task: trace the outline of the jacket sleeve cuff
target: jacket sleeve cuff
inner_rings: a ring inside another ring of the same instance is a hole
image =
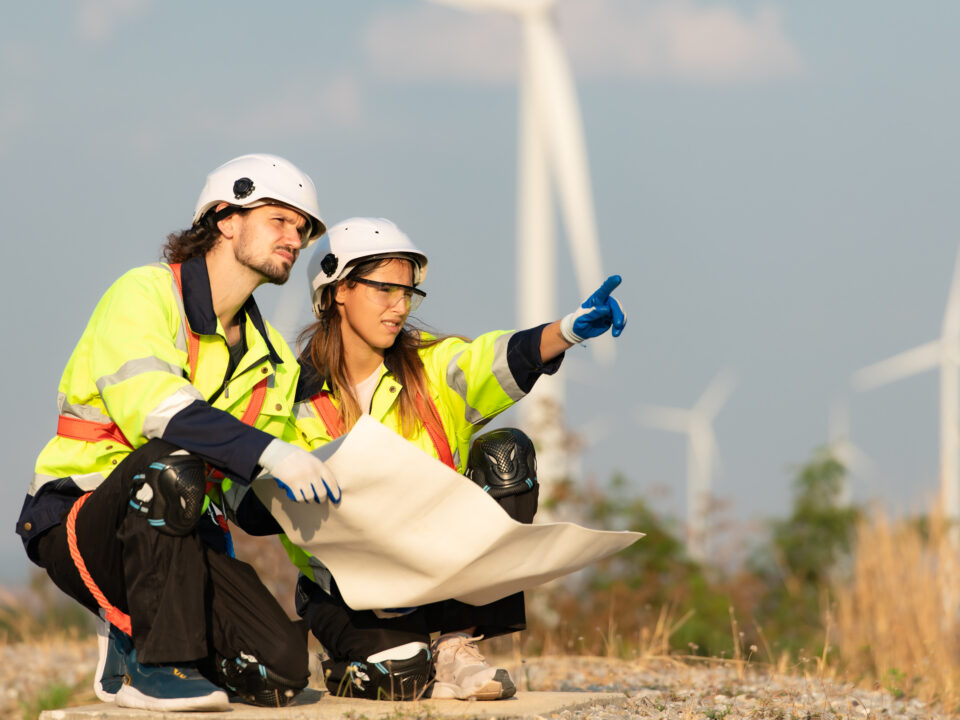
[[[274,438],[269,434],[245,424],[228,413],[198,400],[176,413],[169,421],[162,435],[162,439],[201,457],[240,485],[249,485],[259,472],[258,461],[266,447]]]
[[[507,354],[508,366],[519,388],[525,393],[530,393],[537,379],[542,375],[552,375],[560,368],[564,355],[563,353],[547,363],[542,362],[540,350],[541,337],[546,324],[532,328],[515,332],[508,341]]]

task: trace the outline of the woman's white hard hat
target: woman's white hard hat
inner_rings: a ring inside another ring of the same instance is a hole
[[[221,203],[247,208],[279,203],[297,210],[306,217],[310,226],[303,242],[304,249],[324,233],[325,227],[319,211],[315,186],[311,178],[287,160],[271,154],[249,154],[232,159],[214,170],[208,175],[196,205],[193,224],[197,225],[207,212]]]
[[[409,259],[413,266],[413,285],[419,285],[426,278],[428,263],[426,255],[415,246],[407,235],[389,220],[381,218],[355,217],[343,221],[329,228],[324,236],[319,239],[307,266],[311,301],[315,314],[319,316],[322,310],[321,297],[323,287],[336,282],[345,276],[354,265],[363,260],[377,256]]]

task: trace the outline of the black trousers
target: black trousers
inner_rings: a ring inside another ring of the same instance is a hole
[[[305,623],[291,620],[249,565],[216,550],[201,539],[202,528],[180,538],[160,533],[137,512],[128,512],[131,480],[140,471],[178,448],[160,440],[153,440],[131,453],[88,498],[76,517],[77,546],[91,576],[110,602],[131,617],[133,640],[139,662],[154,664],[195,663],[204,671],[216,653],[230,659],[244,652],[252,654],[264,665],[286,679],[306,685],[309,674]],[[59,588],[96,614],[99,606],[80,577],[68,550],[65,521],[34,541],[36,560]]]
[[[363,661],[371,654],[411,642],[429,643],[431,632],[452,632],[475,627],[477,634],[492,637],[525,629],[525,609],[523,593],[517,593],[483,606],[473,606],[454,600],[432,603],[400,617],[380,618],[371,610],[356,611],[347,606],[333,581],[330,594],[302,575],[297,586],[296,607],[326,651],[330,659],[323,665],[331,671],[331,681],[339,681],[341,668],[353,660]],[[499,499],[499,503],[513,519],[530,524],[537,510],[539,485],[527,492]]]

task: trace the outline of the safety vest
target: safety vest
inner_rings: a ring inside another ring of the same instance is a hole
[[[507,350],[512,331],[492,331],[472,341],[451,337],[419,350],[424,369],[429,396],[417,410],[421,420],[412,436],[406,438],[432,456],[442,460],[444,446],[449,453],[448,465],[463,473],[472,436],[494,417],[510,407],[525,395],[515,382],[507,361]],[[336,401],[330,396],[330,387],[325,383],[319,394],[296,404],[296,422],[302,443],[313,449],[322,446],[342,433]],[[402,386],[386,368],[381,367],[380,377],[371,402],[370,416],[402,435],[397,398]],[[324,565],[281,535],[281,540],[291,560],[299,570],[326,590],[330,589],[330,574]]]
[[[132,269],[116,281],[100,300],[64,371],[58,393],[59,410],[58,433],[43,449],[37,460],[31,495],[46,483],[69,475],[81,490],[94,490],[131,451],[154,437],[161,437],[169,419],[195,400],[206,400],[219,392],[210,404],[240,419],[246,415],[253,427],[285,440],[298,440],[291,416],[299,366],[280,334],[265,324],[269,340],[282,362],[274,364],[266,341],[250,320],[245,325],[247,350],[230,379],[225,380],[230,356],[219,321],[216,335],[191,335],[177,278],[169,265],[161,263]],[[257,396],[256,406],[251,411],[251,398]]]
[[[99,443],[109,443],[111,447],[117,445],[131,452],[135,447],[119,424],[111,418],[103,419],[77,414],[77,405],[66,403],[69,413],[65,413],[62,402],[55,442],[59,440],[93,446]],[[75,502],[66,520],[66,531],[69,551],[82,581],[103,610],[108,621],[125,633],[132,634],[130,617],[111,604],[92,578],[79,551],[76,534],[76,522],[77,514],[89,495],[89,491]],[[183,340],[186,345],[186,367],[180,368],[191,388],[195,388],[199,377],[202,337],[190,327],[183,305],[183,290],[180,263],[164,266],[172,279],[176,289],[175,300],[179,301],[180,326],[172,342],[181,350]],[[236,404],[244,407],[238,419],[248,425],[257,427],[265,404],[271,379],[267,364],[262,366],[259,379],[255,373],[250,376],[257,381],[245,396],[235,397]],[[215,516],[229,543],[229,531],[224,515],[218,511]],[[145,367],[144,374],[156,371],[157,364],[149,359],[144,363],[142,357],[139,361],[141,369]],[[123,373],[122,369],[112,379],[123,382],[136,377],[137,371]],[[220,496],[219,483],[208,482],[207,495]],[[222,481],[226,489],[230,481],[217,471],[211,471],[210,478]],[[211,395],[218,393],[222,395],[227,393],[232,380],[227,385],[214,390]],[[97,388],[110,387],[110,383],[101,378],[96,381]],[[148,334],[157,329],[146,326],[141,327],[141,332]],[[98,317],[96,310],[87,330]],[[73,355],[76,356],[83,342],[83,337]],[[141,427],[140,439],[145,435],[146,429]],[[185,391],[184,398],[191,397],[191,392]],[[155,342],[155,346],[159,349],[163,342]],[[109,297],[117,284],[104,297]],[[247,339],[249,349],[250,335],[248,331]],[[242,367],[248,351],[238,368]],[[281,339],[279,346],[286,347]],[[123,365],[128,368],[131,360]],[[252,324],[248,322],[246,326],[248,330]],[[279,409],[281,404],[277,403],[275,409]],[[254,328],[254,335],[260,335]],[[151,360],[159,360],[156,355]],[[126,296],[118,292],[121,298]]]

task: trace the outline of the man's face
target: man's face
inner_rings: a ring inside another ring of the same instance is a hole
[[[307,220],[303,215],[287,207],[276,205],[265,205],[236,216],[239,225],[234,246],[234,253],[237,261],[261,274],[267,281],[276,284],[285,284],[300,252],[303,234],[307,232]]]

